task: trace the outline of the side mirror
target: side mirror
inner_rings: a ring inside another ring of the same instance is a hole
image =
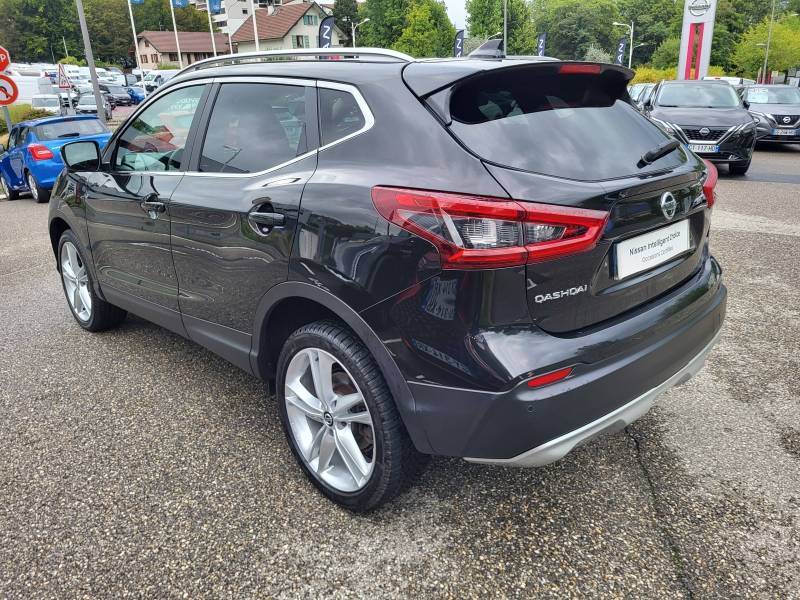
[[[1,143],[0,144],[0,154],[4,153],[6,150],[5,146]]]
[[[651,109],[652,107],[652,103],[650,99],[648,98],[643,104],[643,108],[647,109]]]
[[[69,171],[98,171],[101,161],[99,144],[95,141],[78,141],[66,144],[61,148],[60,153],[62,160]]]
[[[750,102],[746,100],[743,100],[743,105],[745,109],[749,109],[750,107]]]

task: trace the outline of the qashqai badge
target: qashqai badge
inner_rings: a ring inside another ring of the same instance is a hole
[[[710,133],[710,129],[706,127],[704,127],[700,129],[699,132],[702,136],[706,136]]]
[[[671,192],[665,192],[661,197],[660,201],[660,205],[663,213],[667,220],[673,219],[677,209],[677,202]]]

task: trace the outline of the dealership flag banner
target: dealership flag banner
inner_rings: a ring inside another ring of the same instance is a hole
[[[179,8],[188,7],[189,3],[189,0],[172,0],[172,6],[175,8]]]
[[[217,14],[221,12],[221,0],[209,0],[209,11],[214,14]]]
[[[130,4],[144,4],[144,1],[146,0],[130,0]]]
[[[464,30],[459,30],[456,35],[454,41],[453,57],[463,57],[463,43],[465,32]]]
[[[627,46],[628,38],[626,37],[619,40],[616,49],[615,65],[622,66],[624,61],[625,51]]]
[[[546,33],[542,33],[538,38],[537,47],[537,56],[545,56]]]
[[[334,16],[329,16],[321,21],[319,28],[319,48],[330,48],[332,45],[332,35],[334,24]]]

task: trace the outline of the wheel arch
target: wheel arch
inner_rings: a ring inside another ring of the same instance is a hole
[[[57,262],[58,262],[58,244],[61,237],[66,230],[72,229],[67,221],[60,216],[56,216],[49,222],[49,235],[53,252]],[[57,269],[61,267],[59,267],[57,263]]]
[[[385,345],[358,313],[332,294],[315,286],[300,282],[288,281],[272,287],[264,297],[257,308],[252,337],[250,360],[254,375],[266,381],[275,379],[277,361],[282,347],[290,335],[299,328],[309,323],[328,318],[339,320],[348,325],[368,349],[376,361],[387,382],[404,423],[417,450],[431,455],[433,451],[416,414],[415,401],[403,376]]]

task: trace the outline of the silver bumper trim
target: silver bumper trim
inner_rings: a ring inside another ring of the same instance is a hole
[[[502,459],[464,458],[469,462],[517,467],[540,467],[554,462],[562,458],[577,446],[601,435],[622,429],[649,411],[656,397],[672,387],[683,384],[700,371],[704,365],[708,355],[721,336],[721,329],[704,349],[697,354],[688,364],[666,381],[612,412],[578,429],[572,431],[512,458]]]

